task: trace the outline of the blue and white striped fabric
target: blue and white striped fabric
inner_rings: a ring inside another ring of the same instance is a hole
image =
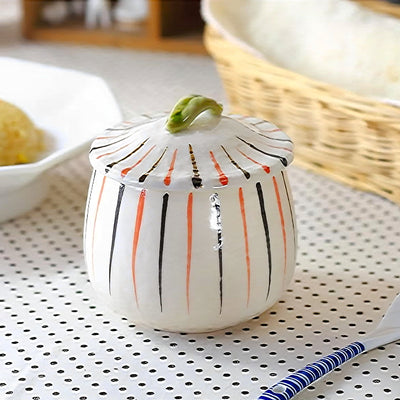
[[[258,400],[289,400],[306,387],[329,372],[365,351],[365,346],[360,342],[355,342],[339,350],[312,363],[283,379],[259,396]]]

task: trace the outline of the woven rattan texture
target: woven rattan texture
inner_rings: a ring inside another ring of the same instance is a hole
[[[278,304],[259,317],[233,328],[206,334],[174,334],[142,328],[105,309],[92,293],[82,255],[82,227],[90,167],[84,155],[59,167],[50,174],[51,190],[47,200],[38,208],[25,216],[0,225],[0,315],[0,398],[6,400],[39,400],[62,399],[76,400],[105,399],[203,400],[254,399],[264,390],[279,379],[319,357],[362,337],[375,326],[400,288],[399,260],[400,256],[400,215],[398,206],[377,196],[353,190],[324,178],[294,167],[289,168],[299,227],[299,248],[297,268],[293,282]],[[400,341],[374,350],[343,366],[299,395],[299,399],[355,399],[400,400]]]
[[[296,145],[296,159],[297,164],[355,187],[377,193],[400,204],[400,108],[378,102],[326,84],[318,82],[279,67],[251,55],[236,45],[225,39],[209,26],[205,35],[206,46],[215,60],[227,93],[232,112],[247,115],[253,115],[273,121],[292,137]]]

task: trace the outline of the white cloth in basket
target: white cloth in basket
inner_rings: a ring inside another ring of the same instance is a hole
[[[390,99],[394,103],[400,100],[400,19],[377,13],[349,0],[202,0],[202,15],[206,22],[215,28],[228,39],[238,44],[254,54],[282,67],[312,78],[344,88],[366,96],[382,99]]]

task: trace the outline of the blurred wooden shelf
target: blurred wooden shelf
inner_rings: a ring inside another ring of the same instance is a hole
[[[400,5],[395,3],[392,3],[388,1],[384,0],[353,0],[359,3],[363,6],[372,10],[379,13],[386,14],[390,16],[400,18]]]
[[[71,18],[58,25],[50,25],[42,20],[41,13],[43,6],[51,0],[23,0],[23,12],[22,31],[25,38],[32,40],[38,40],[62,42],[70,42],[80,44],[89,44],[103,46],[112,46],[152,50],[206,54],[202,39],[204,24],[200,15],[200,0],[149,0],[149,12],[147,20],[137,26],[131,31],[120,29],[116,22],[112,27],[107,29],[87,29],[83,19]]]

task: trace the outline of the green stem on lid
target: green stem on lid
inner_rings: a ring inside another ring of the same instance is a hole
[[[213,99],[198,95],[191,95],[191,96],[180,99],[171,112],[167,121],[166,127],[171,133],[175,133],[185,129],[191,124],[198,115],[207,110],[209,110],[214,115],[219,117],[221,115],[223,107]]]

